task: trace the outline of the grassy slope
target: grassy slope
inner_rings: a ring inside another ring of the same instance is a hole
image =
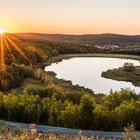
[[[16,88],[12,89],[9,91],[7,92],[13,93],[11,92],[15,93],[18,93],[22,91],[26,88],[35,87],[42,86],[41,80],[39,80],[32,78],[28,78],[24,79],[24,80],[21,86]]]

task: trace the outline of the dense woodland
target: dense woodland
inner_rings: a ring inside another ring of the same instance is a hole
[[[62,92],[60,89],[56,89],[47,87],[39,87],[32,89],[28,89],[22,92],[17,94],[15,93],[11,93],[7,95],[0,93],[0,115],[1,119],[12,121],[24,122],[42,124],[56,126],[61,126],[65,127],[85,129],[100,130],[122,130],[125,125],[126,127],[128,123],[134,122],[136,125],[136,129],[140,129],[140,99],[139,95],[136,95],[133,91],[127,90],[122,90],[117,92],[111,93],[102,97],[97,99],[94,96],[87,93],[77,97],[75,94],[62,96],[58,95]],[[65,94],[65,92],[62,93]]]
[[[5,48],[5,56],[6,66],[0,65],[0,107],[0,119],[6,119],[4,120],[23,122],[34,123],[57,126],[61,126],[65,127],[86,129],[101,130],[120,130],[129,123],[134,122],[136,125],[136,129],[140,129],[140,96],[136,94],[132,91],[128,89],[123,89],[119,91],[115,92],[111,92],[106,95],[98,94],[100,95],[95,95],[93,91],[84,88],[77,85],[72,85],[71,81],[66,81],[61,79],[57,79],[55,73],[51,72],[44,72],[39,66],[53,56],[57,56],[61,54],[94,53],[105,53],[101,50],[97,49],[93,47],[88,47],[83,45],[64,43],[54,42],[32,41],[22,41],[16,41],[17,44],[26,55],[29,59],[29,61],[25,60],[17,51],[13,49],[11,55]],[[23,90],[13,90],[15,89],[23,84],[24,80],[30,78],[36,80],[40,82],[40,85],[36,86],[25,87]],[[135,55],[135,51],[130,53]]]

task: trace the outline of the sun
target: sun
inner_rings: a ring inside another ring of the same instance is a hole
[[[5,29],[4,28],[0,28],[0,33],[2,36],[5,32]]]

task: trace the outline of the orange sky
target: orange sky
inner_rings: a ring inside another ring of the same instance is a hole
[[[140,1],[138,0],[4,0],[0,2],[0,28],[4,28],[8,32],[28,32],[49,33],[80,34],[109,33],[132,34],[140,34],[140,7],[139,9]]]

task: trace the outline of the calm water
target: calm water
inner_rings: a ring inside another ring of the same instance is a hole
[[[126,59],[110,58],[89,57],[78,57],[67,60],[64,60],[58,64],[54,63],[50,66],[48,66],[44,69],[47,71],[54,71],[57,75],[58,78],[66,79],[67,80],[71,80],[73,84],[78,84],[87,88],[93,89],[92,90],[96,93],[107,93],[112,89],[113,91],[118,90],[122,88],[129,88],[129,87],[134,90],[136,91],[134,92],[140,93],[140,87],[136,87],[134,86],[129,82],[118,81],[114,80],[108,79],[101,77],[101,73],[106,70],[121,67],[126,62],[130,62],[134,64],[135,65],[140,65],[139,61]]]

